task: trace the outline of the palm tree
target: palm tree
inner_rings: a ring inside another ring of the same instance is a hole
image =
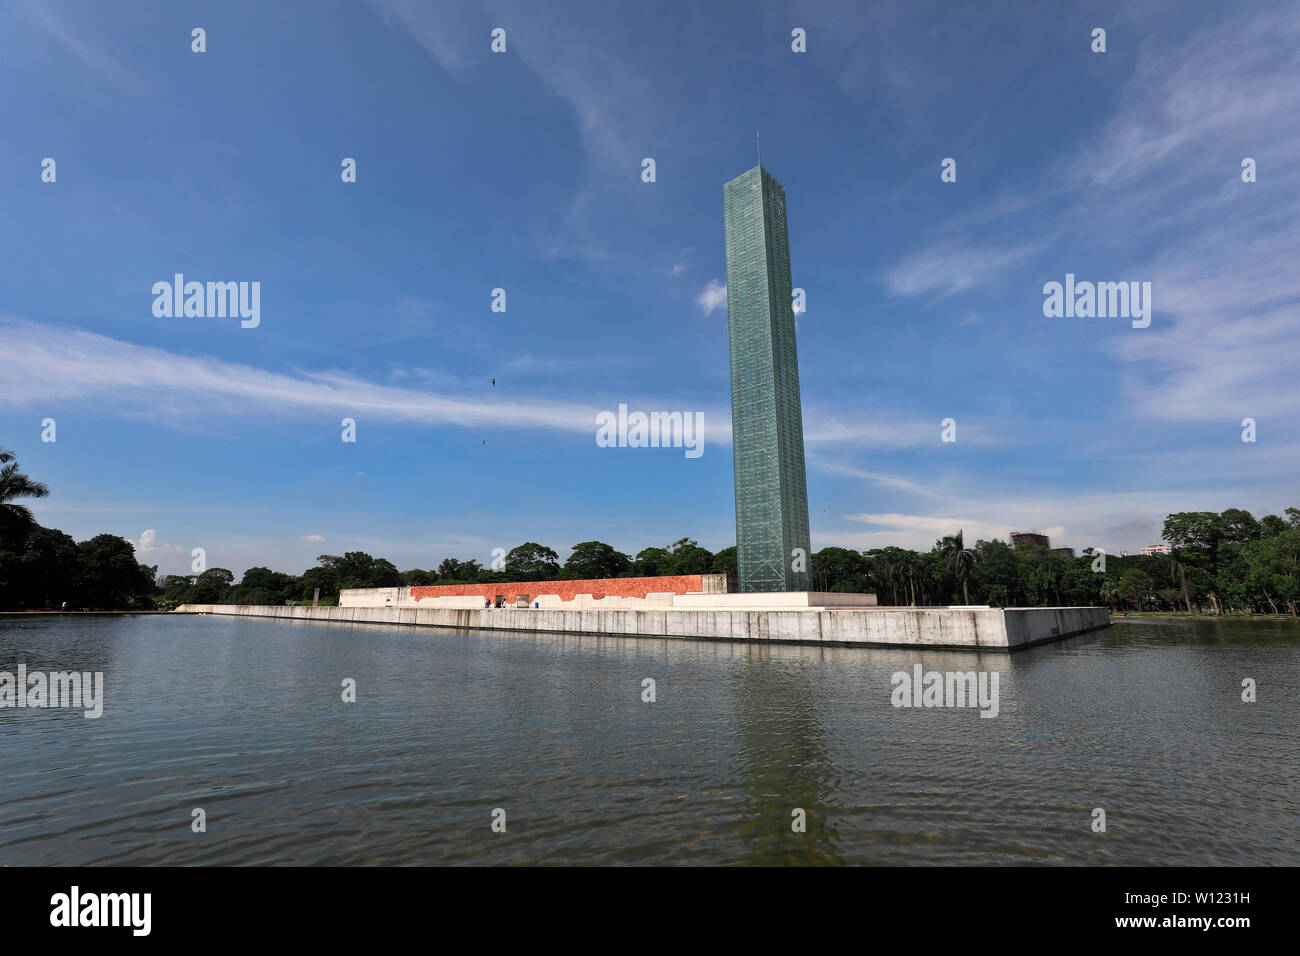
[[[0,539],[23,538],[36,523],[30,509],[24,505],[15,503],[15,499],[46,497],[49,493],[48,487],[42,483],[34,481],[19,471],[13,452],[0,446],[0,502]]]
[[[1171,582],[1178,586],[1187,608],[1188,614],[1192,613],[1192,609],[1190,599],[1188,574],[1186,565],[1179,561],[1175,555],[1171,554],[1169,562]]]
[[[917,602],[916,595],[916,574],[918,567],[918,555],[908,552],[900,561],[900,576],[905,576],[907,587],[905,596],[910,597],[910,606],[916,606]]]
[[[964,603],[969,604],[967,584],[971,572],[977,560],[977,555],[975,550],[964,547],[963,530],[959,530],[958,535],[944,537],[942,551],[947,568],[958,580],[962,586]]]
[[[897,564],[887,558],[882,557],[877,560],[876,571],[879,583],[888,588],[893,606],[899,606],[897,587],[899,577],[899,572]]]

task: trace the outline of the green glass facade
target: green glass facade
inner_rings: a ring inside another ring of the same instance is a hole
[[[810,542],[801,405],[784,187],[760,165],[724,185],[724,203],[739,591],[746,592],[811,590]]]

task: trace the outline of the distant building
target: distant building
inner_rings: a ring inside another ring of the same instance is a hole
[[[1040,532],[1013,532],[1010,535],[1012,546],[1018,550],[1024,550],[1036,547],[1046,549],[1050,548],[1050,541],[1048,536]]]
[[[1147,545],[1140,549],[1141,555],[1168,554],[1172,554],[1172,545],[1162,543],[1161,544]]]
[[[1042,532],[1033,531],[1029,532],[1011,532],[1010,536],[1013,547],[1017,550],[1028,550],[1038,548],[1047,550],[1051,553],[1067,558],[1075,558],[1075,549],[1068,547],[1050,548],[1050,537]]]

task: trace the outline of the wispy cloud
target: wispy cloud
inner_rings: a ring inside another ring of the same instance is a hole
[[[483,19],[473,3],[431,5],[420,0],[370,0],[370,4],[390,26],[406,31],[413,40],[428,51],[445,70],[455,70],[468,66],[475,58],[475,52],[485,53],[488,49],[489,34],[481,28]]]
[[[1300,190],[1300,21],[1293,10],[1265,8],[1251,16],[1198,29],[1180,46],[1148,47],[1104,138],[1074,167],[1075,178],[1119,193],[1140,218],[1167,237],[1150,265],[1158,312],[1148,334],[1123,336],[1112,345],[1116,356],[1152,373],[1136,372],[1126,380],[1125,393],[1141,414],[1165,421],[1228,422],[1252,416],[1294,437],[1300,394],[1295,387],[1295,344],[1300,338],[1300,230],[1292,200]],[[1239,162],[1246,155],[1261,163],[1258,183],[1242,183]],[[1167,162],[1173,156],[1206,156],[1218,169]],[[1220,189],[1205,188],[1217,178]]]
[[[976,519],[969,515],[963,517],[903,514],[899,513],[862,513],[844,515],[845,519],[878,527],[881,531],[892,535],[896,539],[903,534],[913,538],[918,534],[931,541],[962,530],[972,543],[978,538],[1007,540],[1013,528],[1007,525]],[[1058,535],[1064,532],[1064,528],[1059,526],[1046,531]]]
[[[126,92],[138,94],[145,90],[146,86],[137,75],[118,58],[97,44],[84,38],[51,12],[48,4],[29,2],[24,5],[32,19],[91,71]]]
[[[1119,107],[1100,133],[1021,196],[1005,195],[949,221],[931,244],[905,257],[885,278],[897,295],[945,298],[1003,281],[1016,269],[1034,289],[1043,277],[1024,268],[1033,258],[1077,261],[1080,246],[1089,246],[1091,257],[1109,256],[1114,279],[1140,275],[1153,281],[1155,314],[1151,327],[1114,337],[1105,346],[1132,369],[1123,379],[1124,398],[1137,416],[1166,421],[1224,422],[1249,416],[1281,423],[1300,413],[1300,392],[1294,388],[1294,345],[1300,332],[1300,224],[1288,199],[1300,192],[1300,21],[1290,9],[1243,8],[1240,13],[1185,34],[1156,31],[1142,44],[1134,74],[1118,92]],[[1056,222],[1044,225],[1036,239],[1001,239],[989,224],[1040,204],[1057,210]],[[1269,172],[1254,184],[1240,182],[1240,158],[1253,154]],[[1069,269],[1053,265],[1048,274],[1058,277]]]
[[[431,4],[410,0],[370,0],[386,21],[409,32],[445,69],[457,69],[481,55],[489,56],[490,28],[506,28],[509,55],[516,57],[569,106],[586,154],[580,183],[561,221],[543,224],[533,230],[534,253],[545,260],[578,258],[591,262],[621,262],[624,267],[641,269],[611,250],[611,224],[644,219],[650,211],[638,206],[630,185],[638,181],[641,161],[651,147],[662,152],[673,148],[682,116],[671,109],[676,97],[663,75],[656,76],[655,43],[682,43],[666,22],[641,10],[617,5],[591,6],[580,16],[558,16],[547,5],[507,0],[481,0],[468,4]],[[663,34],[652,43],[648,32]]]
[[[681,250],[678,260],[670,270],[670,274],[675,277],[684,274],[690,267],[687,260],[695,250],[692,246]]]
[[[905,258],[886,277],[887,285],[894,294],[909,296],[935,296],[945,298],[1001,278],[1013,267],[1021,264],[1044,247],[1044,241],[1027,242],[1005,247],[991,246],[987,247],[944,239]]]
[[[866,413],[847,417],[843,411],[813,408],[804,410],[805,441],[810,444],[829,444],[840,443],[871,447],[914,448],[940,446],[942,425],[938,419],[926,420],[904,415],[890,416]],[[983,425],[962,421],[960,439],[964,446],[999,444],[998,434],[1005,433],[1005,429],[991,429]]]

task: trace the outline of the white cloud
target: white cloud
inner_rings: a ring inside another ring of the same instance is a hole
[[[156,557],[160,555],[181,554],[185,553],[185,549],[180,546],[157,541],[156,529],[147,529],[142,532],[139,541],[131,541],[138,557]]]
[[[308,543],[323,543],[326,539],[322,536],[318,534],[312,534],[308,535],[302,536],[298,540]]]
[[[467,398],[371,383],[340,372],[286,374],[211,358],[186,356],[89,333],[0,319],[0,337],[8,357],[0,366],[0,402],[22,404],[38,398],[44,402],[115,397],[126,407],[134,401],[154,415],[167,416],[200,407],[235,414],[346,413],[420,424],[554,429],[594,433],[597,408],[576,403],[520,400]]]
[[[696,302],[707,316],[721,308],[725,308],[727,303],[727,286],[715,278],[710,280],[701,292],[696,296]]]

